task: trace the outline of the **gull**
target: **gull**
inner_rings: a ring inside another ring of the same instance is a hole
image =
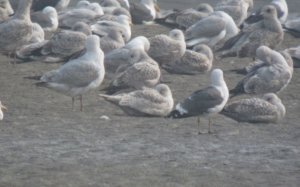
[[[41,11],[32,13],[31,15],[31,19],[33,23],[38,23],[44,30],[45,31],[49,32],[53,32],[57,30],[58,26],[58,17],[56,9],[52,7],[48,6]]]
[[[286,0],[272,0],[268,5],[272,6],[276,9],[277,13],[277,15],[276,15],[280,22],[281,23],[283,24],[287,19],[288,15],[288,6]],[[263,19],[262,15],[261,14],[263,8],[261,8],[251,14],[245,21],[245,25],[253,24],[254,23],[259,21]]]
[[[300,38],[300,18],[293,18],[295,19],[287,20],[283,25],[283,27],[285,31],[289,33],[295,37]]]
[[[135,49],[135,53],[137,56],[137,62],[136,62],[130,66],[126,67],[125,66],[123,71],[119,70],[120,71],[107,89],[107,94],[113,94],[118,91],[125,88],[130,88],[141,89],[145,87],[153,87],[159,83],[161,74],[160,69],[158,63],[148,56],[146,52],[144,50],[140,49]]]
[[[167,64],[162,67],[163,68],[170,73],[180,74],[193,75],[199,73],[207,72],[211,70],[214,56],[212,51],[211,48],[204,44],[201,44],[194,47],[193,50],[186,50],[185,54],[178,60],[175,63],[171,64]]]
[[[229,97],[229,92],[225,81],[223,77],[223,71],[220,69],[214,69],[211,73],[211,85],[203,89],[196,91],[191,95],[183,101],[177,104],[175,108],[169,115],[169,117],[174,118],[184,118],[188,117],[197,116],[198,118],[198,130],[200,123],[200,116],[209,116],[208,133],[211,133],[211,128],[210,128],[212,121],[211,119],[212,115],[219,113],[223,108],[227,102]],[[199,134],[201,133],[199,129]]]
[[[261,98],[252,98],[237,100],[230,103],[225,106],[221,113],[222,114],[239,122],[262,123],[276,123],[284,118],[286,111],[285,106],[283,105],[281,100],[276,94],[272,93],[267,93]]]
[[[165,63],[173,63],[184,55],[186,49],[186,45],[184,39],[184,35],[182,31],[178,29],[174,29],[169,32],[169,35],[160,34],[153,37],[149,38],[150,46],[150,48],[148,52],[149,56],[159,63],[161,65]]]
[[[272,6],[268,5],[262,9],[262,14],[264,19],[242,30],[239,34],[225,42],[222,48],[218,49],[219,55],[221,57],[230,57],[234,56],[243,57],[255,57],[256,49],[260,46],[264,45],[269,47],[273,49],[279,45],[283,41],[284,33],[281,25],[277,17],[276,9]]]
[[[9,17],[9,16],[13,15],[14,11],[9,1],[10,0],[0,0],[0,22],[7,20]]]
[[[62,30],[53,34],[49,40],[42,41],[34,44],[22,47],[17,53],[18,58],[25,59],[41,60],[48,62],[57,62],[64,61],[64,59],[68,58],[75,53],[80,51],[84,49],[86,41],[87,35],[91,35],[91,31],[88,25],[82,22],[78,22],[73,26],[72,30]]]
[[[238,34],[239,30],[238,28],[231,17],[226,13],[222,11],[217,11],[202,19],[193,25],[188,28],[185,32],[185,36],[187,47],[192,47],[198,44],[206,44],[211,47],[215,47],[215,45],[219,43],[222,40],[226,40]]]
[[[294,67],[299,68],[300,66],[300,46],[296,46],[298,47],[292,47],[285,50],[288,54],[289,53],[292,58],[294,63]]]
[[[71,0],[33,0],[32,9],[34,11],[40,11],[44,9],[44,8],[48,6],[55,7],[55,9],[59,12],[63,10],[69,5],[70,1]]]
[[[127,16],[130,20],[131,23],[131,16],[129,11],[123,8],[119,7],[114,7],[116,8],[113,8],[111,12],[105,14],[98,19],[98,21],[113,21],[117,22],[118,21],[118,17],[119,15],[123,15]]]
[[[130,3],[130,12],[132,16],[133,23],[136,24],[141,24],[149,22],[154,21],[157,15],[157,11],[158,13],[160,9],[157,3],[157,0],[140,0],[140,2],[136,3]]]
[[[229,0],[231,1],[221,2],[223,3],[218,3],[214,9],[216,10],[214,11],[223,11],[225,12],[232,17],[235,22],[237,26],[240,26],[247,17],[248,16],[248,12],[253,8],[253,0]]]
[[[1,23],[0,24],[0,51],[3,53],[14,54],[14,57],[16,57],[15,55],[16,51],[24,45],[28,43],[32,37],[32,32],[33,28],[32,23],[30,19],[30,8],[32,1],[33,0],[24,0],[19,3],[19,5],[18,9],[16,12],[14,16],[10,19]],[[14,58],[14,63],[15,63],[16,58],[15,60]]]
[[[80,110],[83,111],[82,95],[91,90],[99,87],[103,80],[105,72],[103,60],[104,60],[104,55],[100,48],[100,40],[98,36],[94,35],[89,35],[86,40],[86,52],[81,56],[77,58],[71,60],[67,62],[58,69],[50,71],[46,73],[40,78],[40,82],[36,85],[46,87],[53,90],[68,96],[72,96],[72,108],[74,105],[75,97],[79,96],[81,105],[80,106]]]
[[[150,43],[148,39],[146,37],[142,36],[137,36],[128,42],[124,47],[117,49],[114,50],[110,52],[105,55],[105,66],[107,71],[110,72],[116,72],[116,71],[119,67],[120,66],[126,66],[126,67],[135,63],[138,62],[138,51],[135,49],[139,49],[148,52],[148,51],[150,47]]]
[[[129,93],[124,93],[112,96],[100,94],[100,96],[113,103],[120,107],[124,112],[130,115],[139,116],[152,116],[163,117],[169,114],[173,107],[174,103],[172,93],[168,85],[163,84],[159,84],[154,88],[145,88],[141,90],[137,90]]]
[[[233,97],[237,95],[245,93],[248,94],[256,94],[273,93],[277,93],[283,90],[289,83],[292,77],[293,71],[293,67],[292,62],[288,63],[284,56],[277,51],[273,50],[266,46],[262,46],[257,49],[256,55],[259,60],[264,62],[258,65],[254,68],[240,81],[234,89],[230,90],[231,96]]]
[[[103,52],[106,54],[112,51],[112,50],[120,48],[124,46],[125,44],[124,40],[124,36],[122,32],[118,30],[110,30],[112,31],[106,34],[106,35],[101,37],[101,41],[100,46]]]
[[[4,115],[2,110],[7,110],[7,108],[3,105],[2,104],[0,100],[0,121],[3,120]]]

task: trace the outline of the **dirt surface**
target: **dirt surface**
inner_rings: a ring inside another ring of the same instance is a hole
[[[98,97],[99,90],[92,91],[84,96],[84,112],[79,112],[79,102],[73,112],[71,108],[71,98],[67,97],[45,88],[37,88],[32,81],[23,77],[38,75],[56,68],[61,64],[48,64],[37,62],[33,62],[14,65],[8,64],[11,60],[1,55],[0,70],[0,99],[9,109],[5,114],[4,120],[0,122],[0,187],[39,187],[46,186],[65,187],[72,186],[93,187],[124,186],[175,187],[179,186],[242,187],[265,186],[300,187],[300,181],[300,97],[299,93],[300,85],[300,69],[295,69],[293,79],[287,88],[279,94],[287,109],[287,116],[280,124],[259,124],[239,123],[220,115],[215,116],[213,127],[214,135],[197,135],[196,118],[189,118],[181,120],[175,120],[160,118],[137,118],[128,116],[115,106]],[[209,83],[209,74],[189,76],[170,75],[164,72],[164,77],[173,91],[176,102],[181,100],[194,91],[205,86]],[[242,59],[228,58],[214,63],[214,67],[222,68],[225,73],[225,80],[231,89],[243,77],[229,71],[243,66],[252,61],[248,58]],[[169,32],[169,28],[157,25],[150,26],[133,26],[133,36],[139,35],[152,36],[156,34]],[[197,0],[160,0],[159,2],[163,8],[185,8],[197,4]],[[300,40],[286,34],[282,48],[300,45]],[[295,13],[300,6],[299,0],[288,0],[290,10]],[[255,0],[256,7],[266,3],[270,0],[260,1]],[[207,130],[207,120],[203,118],[201,128]],[[110,120],[101,119],[102,114],[108,116]],[[213,4],[217,1],[205,1]]]

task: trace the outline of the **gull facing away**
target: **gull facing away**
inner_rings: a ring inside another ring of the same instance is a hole
[[[104,78],[105,71],[104,66],[104,55],[100,48],[100,41],[99,37],[94,35],[87,36],[86,45],[86,52],[81,56],[75,59],[73,59],[67,62],[58,69],[50,71],[46,73],[40,78],[40,82],[36,84],[56,91],[68,96],[72,96],[72,108],[74,105],[75,97],[79,96],[81,105],[80,110],[83,111],[82,95],[91,90],[99,87],[102,82]]]
[[[3,105],[2,104],[0,100],[0,121],[3,120],[4,115],[2,110],[7,110],[7,108]]]
[[[140,0],[140,2],[139,3],[135,2],[130,3],[130,11],[132,18],[133,23],[136,24],[141,24],[153,21],[157,17],[157,13],[161,10],[160,9],[157,3],[157,0]]]
[[[0,0],[0,22],[7,20],[9,17],[9,16],[13,15],[14,11],[9,1],[10,0]]]
[[[231,97],[242,94],[246,93],[247,94],[258,94],[273,93],[277,93],[283,90],[289,83],[292,77],[293,71],[293,66],[292,61],[288,61],[283,55],[276,51],[271,49],[266,46],[262,46],[257,49],[256,56],[261,62],[252,69],[237,85],[234,89],[230,90]]]
[[[14,16],[6,21],[1,23],[0,26],[0,52],[10,54],[14,54],[14,57],[16,57],[15,54],[18,49],[29,42],[32,36],[33,28],[32,23],[30,19],[30,8],[32,1],[33,0],[24,0],[19,3],[19,5],[18,9],[16,12]],[[15,62],[16,58],[15,60],[14,58],[14,64]]]
[[[175,29],[170,31],[168,36],[163,34],[157,35],[153,37],[149,38],[150,44],[150,48],[148,52],[149,56],[151,57],[161,65],[167,63],[173,63],[184,55],[186,48],[185,40],[184,39],[184,35],[182,31],[178,29]]]
[[[243,29],[238,35],[232,38],[225,42],[224,46],[218,50],[220,57],[231,57],[235,56],[240,57],[255,57],[256,51],[258,47],[264,45],[269,47],[273,49],[280,45],[284,37],[284,33],[280,22],[277,17],[277,13],[276,9],[272,6],[268,5],[262,9],[262,14],[264,19]]]
[[[197,22],[193,25],[188,28],[185,32],[185,36],[187,47],[192,47],[199,44],[206,44],[211,47],[215,47],[215,45],[219,43],[221,40],[225,40],[225,41],[234,36],[238,34],[239,30],[239,29],[234,22],[234,20],[226,13],[222,11],[217,11],[213,13]]]
[[[193,50],[186,50],[185,54],[178,60],[174,63],[170,65],[166,64],[161,67],[170,73],[179,74],[193,75],[195,74],[207,72],[211,70],[214,56],[212,51],[211,48],[204,44],[200,44],[200,45],[195,46]]]
[[[38,23],[44,30],[45,31],[49,32],[53,32],[57,30],[58,26],[58,15],[56,9],[50,6],[46,6],[42,11],[32,13],[31,15],[31,19],[33,23]]]
[[[283,119],[286,113],[286,110],[284,105],[283,105],[281,100],[276,94],[272,93],[267,93],[261,98],[252,98],[237,100],[230,103],[225,106],[221,113],[222,114],[239,122],[260,123],[275,123]]]
[[[211,74],[211,85],[203,89],[196,91],[191,95],[183,101],[177,104],[175,108],[169,115],[169,117],[174,118],[184,118],[188,117],[197,116],[198,118],[198,130],[200,125],[200,116],[209,116],[208,133],[211,133],[211,128],[210,128],[212,121],[211,119],[212,115],[219,113],[223,108],[227,102],[229,97],[229,92],[225,81],[223,77],[223,71],[220,69],[214,69]],[[201,133],[199,129],[199,134]]]
[[[167,85],[163,84],[159,84],[154,88],[145,88],[141,90],[137,90],[129,93],[124,93],[117,95],[105,95],[101,94],[98,95],[113,103],[120,107],[124,112],[130,115],[137,116],[152,116],[163,117],[168,115],[172,109],[174,104],[172,93],[170,89]]]

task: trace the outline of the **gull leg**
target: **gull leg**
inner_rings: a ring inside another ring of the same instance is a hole
[[[211,125],[212,121],[210,116],[209,118],[208,131],[209,135],[210,134],[212,133],[211,129]]]
[[[198,135],[203,134],[204,134],[204,133],[200,131],[200,116],[197,116],[197,120],[198,128]]]
[[[81,94],[80,96],[80,110],[82,113],[83,109],[83,99]]]
[[[74,110],[74,105],[75,99],[76,98],[72,97],[72,110]]]

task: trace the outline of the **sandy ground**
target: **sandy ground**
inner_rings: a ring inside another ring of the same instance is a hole
[[[257,124],[239,123],[220,115],[216,116],[213,127],[216,135],[197,135],[196,118],[176,120],[157,118],[136,118],[127,116],[120,109],[98,97],[100,88],[85,95],[84,100],[84,112],[79,112],[79,102],[75,111],[71,110],[71,98],[62,95],[44,88],[36,88],[33,80],[23,79],[28,76],[40,75],[44,72],[59,67],[59,64],[48,64],[37,62],[11,65],[8,58],[1,56],[0,69],[0,94],[1,100],[9,109],[5,114],[5,119],[0,122],[0,187],[12,187],[16,186],[31,187],[53,186],[57,187],[78,186],[90,187],[103,186],[137,186],[166,187],[189,186],[234,187],[270,186],[295,187],[300,186],[300,138],[299,107],[300,70],[296,69],[290,85],[279,95],[287,109],[287,117],[279,124]],[[169,82],[176,101],[180,101],[193,91],[205,86],[209,83],[208,74],[193,76],[181,76],[164,73],[165,80]],[[230,69],[241,68],[252,60],[246,58],[242,59],[228,58],[215,63],[213,67],[221,67],[225,72],[225,79],[231,89],[242,77],[231,72]],[[167,33],[169,29],[158,25],[150,26],[133,26],[133,36],[140,35],[152,36],[159,33]],[[161,0],[160,4],[164,8],[171,6],[175,8],[183,8],[198,4],[195,0],[185,1]],[[300,41],[286,34],[282,49],[288,46],[297,46]],[[299,0],[288,0],[290,9],[293,13],[300,5]],[[203,119],[201,129],[206,130],[207,119]],[[269,1],[255,1],[257,7]],[[110,120],[101,119],[102,114],[109,116]],[[217,1],[205,1],[213,4]]]

